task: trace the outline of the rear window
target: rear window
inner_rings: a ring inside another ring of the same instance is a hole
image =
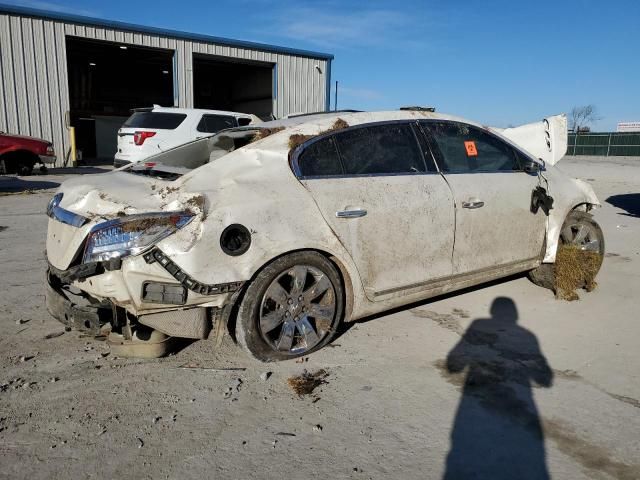
[[[322,176],[343,175],[342,167],[332,136],[315,142],[310,145],[302,152],[298,158],[298,164],[302,176]]]
[[[237,125],[235,117],[219,115],[205,114],[200,121],[196,129],[200,132],[211,133],[215,133],[221,130],[236,127]]]
[[[134,112],[123,125],[124,128],[148,128],[172,130],[176,128],[183,122],[187,115],[181,113],[159,112]]]
[[[410,126],[406,124],[387,124],[349,130],[336,134],[335,138],[347,175],[380,174],[412,173],[425,171],[425,166],[417,143]]]

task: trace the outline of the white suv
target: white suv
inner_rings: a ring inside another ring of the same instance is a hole
[[[221,130],[260,122],[259,118],[253,115],[226,111],[195,109],[185,109],[155,106],[154,107],[136,109],[118,131],[118,148],[114,160],[114,167],[121,167],[127,164],[140,162],[151,156],[202,137],[209,136]]]

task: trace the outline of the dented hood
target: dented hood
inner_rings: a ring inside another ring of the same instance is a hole
[[[565,114],[547,117],[540,121],[516,127],[503,129],[499,128],[490,128],[510,140],[533,156],[542,160],[549,165],[554,165],[566,154],[568,142],[567,129],[567,119]]]

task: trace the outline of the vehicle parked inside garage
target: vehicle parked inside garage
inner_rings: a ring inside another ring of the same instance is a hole
[[[127,164],[144,161],[148,157],[202,137],[210,136],[221,130],[260,122],[259,118],[250,114],[213,110],[172,108],[156,106],[136,109],[118,131],[118,139],[117,152],[114,159],[114,167],[121,167]]]
[[[40,163],[44,166],[55,164],[56,158],[54,148],[52,143],[43,139],[27,136],[9,134],[4,132],[0,132],[0,172],[9,173],[16,173],[20,175],[30,175],[35,164]]]
[[[235,325],[235,337],[248,353],[263,361],[283,360],[307,354],[331,342],[339,323],[520,272],[537,272],[554,264],[559,244],[570,244],[581,250],[604,254],[603,233],[588,212],[600,204],[589,184],[568,177],[553,166],[567,151],[566,118],[560,115],[517,128],[493,129],[456,117],[428,111],[399,111],[325,114],[299,117],[226,130],[212,137],[209,157],[195,164],[178,163],[180,147],[155,157],[153,166],[142,170],[135,168],[64,182],[49,205],[47,306],[54,318],[96,332],[104,322],[111,322],[113,342],[142,342],[162,335],[202,339],[226,325]]]

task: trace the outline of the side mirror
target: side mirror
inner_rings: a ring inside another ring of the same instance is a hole
[[[532,174],[536,174],[542,169],[540,164],[532,160],[525,160],[524,165],[524,172]]]

